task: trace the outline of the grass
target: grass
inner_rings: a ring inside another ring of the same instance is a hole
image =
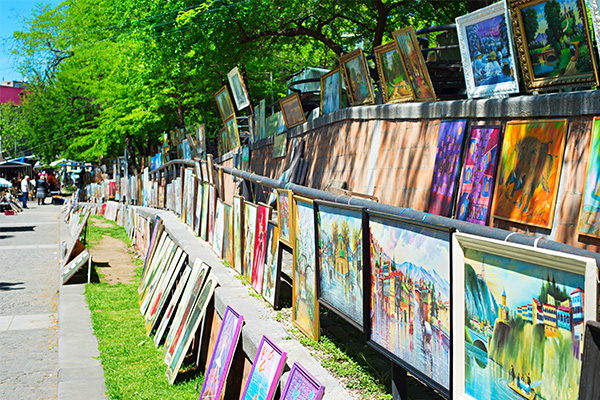
[[[92,223],[88,223],[86,237],[88,247],[91,248],[100,242],[105,235],[120,240],[128,246],[126,247],[131,247],[131,242],[125,229],[116,223],[101,216],[95,216],[90,216],[90,221],[96,221],[105,224],[109,224],[111,227],[99,227]]]

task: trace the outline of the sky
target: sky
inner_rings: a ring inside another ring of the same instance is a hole
[[[12,38],[13,32],[25,30],[26,26],[25,20],[31,17],[31,13],[37,4],[41,4],[55,6],[59,4],[60,0],[0,0],[0,80],[22,80],[23,76],[17,72],[17,68],[18,61],[14,56],[10,54],[10,49],[13,43]]]

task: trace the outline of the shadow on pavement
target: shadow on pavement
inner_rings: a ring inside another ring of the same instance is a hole
[[[16,287],[14,286],[23,285],[23,282],[0,282],[0,291],[20,290],[24,289],[24,287]]]
[[[31,225],[33,226],[27,226],[7,227],[0,227],[0,232],[19,232],[30,231],[34,231],[35,226]]]

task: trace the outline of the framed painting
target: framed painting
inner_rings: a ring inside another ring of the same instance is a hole
[[[341,108],[342,86],[340,69],[337,68],[320,77],[321,88],[320,95],[321,99],[320,110],[322,115],[325,115],[335,111]]]
[[[242,275],[251,283],[252,277],[253,262],[256,237],[256,231],[258,207],[257,205],[250,202],[244,202],[244,253],[242,271]]]
[[[232,204],[223,203],[224,212],[223,239],[223,258],[231,268],[233,266],[233,227],[232,208]]]
[[[181,296],[186,285],[192,270],[191,266],[187,265],[184,269],[184,271],[179,279],[176,283],[176,287],[174,292],[169,301],[169,303],[163,314],[153,339],[155,346],[158,347],[161,343],[167,328],[169,325],[174,312]]]
[[[219,258],[223,259],[224,240],[225,230],[225,216],[224,203],[221,199],[217,199],[215,213],[214,231],[213,250]]]
[[[436,157],[429,204],[428,212],[434,214],[446,217],[452,216],[458,177],[460,172],[462,150],[467,122],[467,120],[458,120],[454,121],[441,121],[439,131]]]
[[[306,122],[306,120],[300,99],[299,93],[295,93],[279,101],[285,123],[285,125],[288,129]]]
[[[364,327],[369,344],[414,375],[446,396],[450,395],[450,351],[452,326],[451,299],[451,231],[447,228],[430,225],[367,210],[368,226],[365,243],[369,244],[370,277],[369,293],[365,307],[370,307]]]
[[[193,169],[189,168],[186,168],[185,178],[186,194],[187,197],[186,202],[186,208],[185,212],[186,218],[186,223],[189,227],[193,227],[194,217],[194,212],[195,208],[194,199],[196,194],[195,192],[196,190],[195,179],[193,176]]]
[[[389,42],[389,43],[376,47],[374,51],[377,68],[381,84],[382,94],[384,103],[396,103],[410,101],[415,99],[413,91],[409,81],[404,62],[398,50],[396,42]]]
[[[561,88],[593,86],[598,84],[595,58],[592,53],[585,5],[583,0],[509,0],[509,4],[513,17],[512,21],[525,84],[528,92]]]
[[[250,149],[248,145],[246,145],[242,147],[242,152],[241,169],[244,171],[249,171],[250,165]]]
[[[456,18],[456,24],[468,98],[477,98],[491,96],[506,95],[519,92],[519,87],[516,67],[516,63],[509,12],[505,2],[500,1],[489,6]]]
[[[236,104],[238,110],[242,110],[250,105],[249,98],[248,94],[241,75],[237,67],[234,67],[227,75],[228,79],[232,92],[234,100]]]
[[[279,292],[280,272],[279,264],[277,259],[278,255],[278,227],[272,223],[268,223],[266,241],[267,242],[262,287],[262,297],[276,309],[278,305]]]
[[[255,126],[256,124],[255,134],[252,140],[257,141],[266,138],[266,100],[263,98],[255,108]]]
[[[276,134],[280,134],[286,131],[287,127],[286,120],[285,120],[283,111],[279,111],[277,114],[277,129]],[[297,115],[299,119],[300,118],[299,113],[296,113],[296,117]]]
[[[209,189],[208,204],[208,227],[207,240],[210,245],[214,248],[214,235],[215,231],[214,227],[215,223],[216,203],[216,191],[214,185],[210,184],[208,188]]]
[[[196,200],[196,207],[195,216],[194,231],[198,237],[201,235],[200,228],[201,230],[201,225],[203,206],[204,190],[204,186],[201,180],[198,180]]]
[[[499,164],[499,169],[494,196],[492,217],[540,227],[548,228],[552,226],[561,171],[568,123],[567,119],[557,119],[553,120],[519,121],[507,122]]]
[[[213,155],[211,154],[207,154],[207,158],[206,163],[207,167],[208,181],[211,185],[215,185],[215,180]]]
[[[234,261],[232,265],[234,269],[238,274],[243,274],[244,247],[245,229],[244,206],[244,198],[236,195],[234,195],[233,200],[233,257]]]
[[[321,384],[300,365],[296,362],[294,362],[288,377],[287,381],[280,398],[282,400],[321,400],[324,394],[325,387]]]
[[[274,136],[278,135],[277,134],[278,128],[278,119],[279,113],[276,113],[266,117],[265,122],[265,137],[263,138]]]
[[[582,203],[580,213],[579,226],[578,230],[579,234],[593,237],[600,238],[600,117],[595,117],[593,122],[590,141],[588,166]]]
[[[211,358],[211,360],[205,372],[205,379],[201,390],[200,399],[220,399],[222,390],[228,374],[233,356],[240,336],[243,320],[243,316],[239,314],[229,306],[227,306]]]
[[[293,278],[292,299],[292,322],[302,333],[311,338],[318,341],[319,337],[319,305],[317,301],[316,284],[316,243],[314,206],[313,200],[294,195],[292,211],[294,215],[293,219],[295,227],[295,244],[293,248],[293,267],[292,274]]]
[[[225,127],[219,129],[218,134],[218,153],[221,157],[222,156],[228,152],[228,148],[229,146],[227,132]],[[229,120],[235,120],[235,117],[233,117]]]
[[[230,118],[225,122],[226,136],[226,141],[227,151],[231,151],[240,147],[240,142],[238,126],[235,116]]]
[[[273,158],[278,158],[285,157],[287,153],[287,133],[283,133],[278,135],[277,134],[274,138],[273,151]]]
[[[201,236],[203,240],[208,241],[208,226],[209,204],[209,188],[210,186],[208,182],[203,182],[203,194],[202,207],[201,230]]]
[[[393,32],[392,34],[396,42],[403,61],[404,60],[406,69],[415,97],[416,101],[435,101],[436,97],[429,73],[418,42],[414,28],[411,26]]]
[[[208,182],[208,171],[206,163],[206,160],[203,160],[199,163],[201,164],[202,176],[202,181],[204,182]]]
[[[585,321],[596,319],[597,285],[597,270],[595,260],[537,248],[465,234],[458,233],[453,236],[453,301],[460,311],[453,314],[453,384],[454,397],[460,399],[527,398],[574,399],[578,398]]]
[[[277,214],[279,230],[279,240],[288,247],[292,247],[294,239],[294,227],[292,219],[293,215],[291,212],[291,201],[293,194],[292,190],[282,189],[277,189]]]
[[[271,207],[263,203],[259,203],[257,212],[256,229],[252,271],[251,278],[251,286],[260,294],[262,294],[262,287],[264,272],[264,268],[267,240],[267,233],[268,223],[271,217]]]
[[[501,126],[470,126],[470,137],[467,143],[465,161],[458,198],[457,219],[481,225],[487,225],[497,168],[498,149],[501,138]]]
[[[206,153],[206,133],[205,124],[203,123],[199,123],[197,129],[198,145],[200,158],[202,159],[205,157]]]
[[[233,107],[229,93],[226,86],[224,86],[214,95],[219,111],[219,112],[224,123],[228,119],[234,115]]]
[[[90,259],[90,253],[85,249],[80,253],[62,268],[61,271],[62,285],[66,284],[71,277]]]
[[[349,101],[353,105],[374,104],[374,96],[367,65],[362,49],[358,48],[349,53],[345,54],[340,57],[340,69],[343,75]]]
[[[362,241],[363,237],[363,208],[315,200],[314,205],[317,217],[317,297],[320,304],[324,305],[362,331],[363,323],[365,316],[363,312],[363,289],[365,282]]]
[[[274,343],[267,336],[263,335],[254,360],[241,398],[244,400],[271,400],[273,397],[277,388],[277,384],[286,361],[287,353],[282,350]]]
[[[589,8],[592,18],[593,26],[596,40],[596,44],[598,45],[600,51],[600,43],[598,40],[600,33],[600,0],[589,0],[588,3]]]

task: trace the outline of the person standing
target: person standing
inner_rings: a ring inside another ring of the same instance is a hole
[[[27,200],[29,189],[29,185],[28,187],[29,181],[29,177],[27,174],[21,182],[22,200],[23,207],[24,209],[28,208],[27,205]]]
[[[47,183],[44,176],[40,174],[40,176],[36,183],[36,196],[38,203],[38,205],[43,205],[46,195],[47,187]]]

